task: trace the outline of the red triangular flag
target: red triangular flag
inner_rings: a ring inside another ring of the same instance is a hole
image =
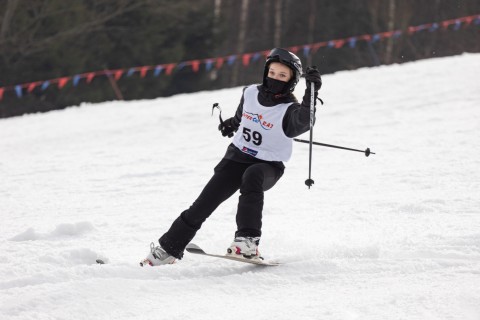
[[[448,21],[444,21],[441,23],[443,28],[446,29],[452,24],[452,20],[446,20]]]
[[[216,64],[216,68],[219,69],[223,66],[224,60],[224,58],[222,57],[218,58],[217,57]]]
[[[326,42],[318,42],[320,43],[316,43],[312,45],[312,51],[313,53],[317,52],[319,48],[326,46],[327,46],[328,43]]]
[[[60,78],[58,82],[58,88],[61,89],[64,87],[69,80],[71,78],[67,77],[62,77],[64,78]]]
[[[470,16],[463,19],[463,20],[466,24],[468,26],[471,24],[474,19],[474,17],[472,16]]]
[[[87,80],[85,81],[89,84],[93,79],[96,75],[94,72],[89,73],[87,76]]]
[[[175,69],[176,64],[168,64],[166,67],[166,75],[171,75],[171,72],[172,74],[174,67]]]
[[[38,82],[31,82],[33,83],[29,83],[27,89],[27,90],[29,93],[33,91],[38,84]]]
[[[117,70],[114,74],[114,78],[117,82],[120,79],[123,74],[124,70]]]
[[[244,66],[248,66],[250,62],[250,60],[251,54],[247,54],[249,53],[245,54],[242,57],[242,61]]]
[[[345,40],[337,40],[335,41],[334,42],[334,47],[337,49],[341,48],[341,46],[342,48],[345,42]]]
[[[140,71],[141,78],[144,78],[145,77],[147,72],[149,69],[149,67],[142,67],[141,66]]]
[[[389,38],[393,36],[394,35],[394,31],[390,31],[388,32],[384,32],[383,35],[385,38]]]
[[[200,65],[200,61],[199,60],[195,60],[191,62],[192,68],[192,69],[194,72],[198,72],[199,70]]]
[[[363,35],[359,37],[362,41],[363,40],[370,42],[372,38],[371,35],[367,34]]]
[[[299,49],[299,47],[297,46],[293,47],[290,47],[290,51],[293,53],[297,54],[297,53]]]

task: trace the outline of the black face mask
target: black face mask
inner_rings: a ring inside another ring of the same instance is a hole
[[[289,83],[278,80],[271,78],[267,77],[266,80],[266,86],[268,90],[269,91],[274,94],[276,95],[277,94],[284,93],[287,91]]]

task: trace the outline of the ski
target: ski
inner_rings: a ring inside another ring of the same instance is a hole
[[[192,243],[191,243],[186,246],[186,251],[193,254],[196,254],[218,258],[230,260],[239,262],[252,264],[266,266],[277,266],[281,264],[278,262],[260,259],[258,258],[250,259],[242,257],[237,257],[229,255],[223,255],[207,253],[197,245]]]

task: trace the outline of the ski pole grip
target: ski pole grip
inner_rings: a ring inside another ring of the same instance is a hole
[[[214,103],[212,107],[212,117],[213,115],[214,109],[218,109],[219,111],[219,120],[221,125],[223,125],[224,122],[221,116],[222,110],[219,105],[218,103]]]

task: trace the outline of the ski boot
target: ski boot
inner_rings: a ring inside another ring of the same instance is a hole
[[[235,237],[235,239],[227,250],[227,255],[241,258],[252,259],[264,259],[260,255],[258,248],[260,237]]]
[[[167,264],[171,264],[175,263],[176,258],[172,256],[166,252],[163,248],[159,246],[154,246],[156,245],[152,242],[150,245],[150,252],[145,259],[140,262],[140,266],[142,267],[147,265],[154,266],[158,266]]]

